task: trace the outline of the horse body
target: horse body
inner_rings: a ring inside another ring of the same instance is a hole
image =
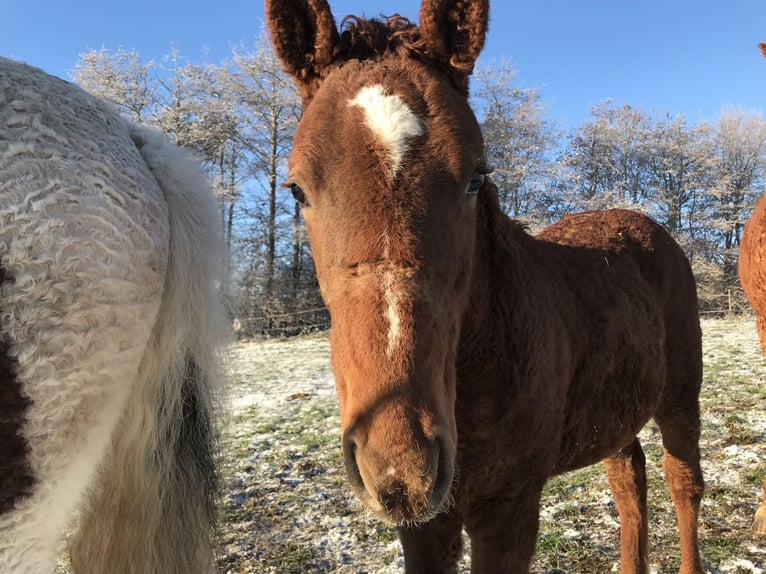
[[[473,296],[464,316],[457,360],[457,399],[455,407],[459,440],[456,464],[460,474],[452,513],[435,520],[465,525],[471,535],[475,571],[488,573],[497,567],[497,549],[482,547],[483,538],[512,551],[503,571],[524,572],[534,546],[540,490],[548,477],[604,460],[622,521],[622,572],[647,572],[646,514],[644,460],[636,435],[652,416],[662,429],[665,473],[683,525],[684,572],[701,572],[696,537],[696,514],[703,487],[698,451],[699,427],[698,395],[702,376],[701,340],[693,274],[680,248],[658,224],[635,212],[616,210],[571,215],[534,238],[501,214],[491,193],[486,213],[477,220],[480,247],[474,262]],[[488,529],[500,531],[515,521],[516,525],[500,543]],[[452,527],[453,545],[459,529]]]
[[[322,294],[331,316],[331,356],[341,410],[342,445],[349,481],[357,496],[378,516],[397,525],[408,572],[456,572],[463,527],[471,538],[472,573],[527,572],[535,547],[541,489],[550,475],[603,460],[621,518],[622,572],[648,573],[645,463],[636,433],[653,416],[662,430],[665,452],[663,463],[680,524],[683,574],[702,573],[697,538],[697,514],[703,488],[698,449],[701,354],[694,279],[682,251],[657,224],[637,213],[619,210],[570,216],[534,238],[501,212],[484,154],[481,132],[467,101],[467,78],[484,42],[489,6],[483,1],[424,0],[418,28],[396,15],[385,23],[351,18],[339,35],[325,0],[272,0],[265,5],[275,49],[298,84],[305,105],[291,152],[288,185],[302,207]]]
[[[461,338],[459,360],[460,381],[475,378],[493,382],[493,388],[482,389],[481,396],[500,397],[509,404],[496,405],[497,415],[518,418],[520,412],[534,413],[538,421],[530,435],[546,429],[548,451],[535,444],[531,456],[551,457],[547,464],[555,473],[595,463],[632,440],[656,409],[666,377],[664,318],[659,303],[664,297],[649,281],[645,267],[634,255],[653,257],[646,252],[655,248],[651,232],[661,235],[655,224],[632,212],[616,210],[610,212],[581,214],[549,228],[534,239],[511,221],[497,222],[506,229],[492,232],[508,235],[512,245],[495,250],[485,277],[474,281],[476,288],[493,294],[474,322],[470,317],[479,305],[469,307]],[[644,249],[630,233],[648,230],[651,236],[642,238],[647,245]],[[474,383],[466,385],[465,403],[471,408]],[[514,394],[528,397],[529,404],[519,407]],[[489,374],[508,371],[512,367],[516,370],[507,378]],[[669,254],[675,261],[683,261],[681,254],[674,249]],[[493,427],[491,420],[465,428]],[[527,431],[522,428],[522,445],[528,444]],[[486,372],[479,376],[471,375],[478,369]],[[684,289],[690,284],[686,275]],[[694,298],[687,305],[693,309]]]
[[[107,105],[70,84],[22,64],[0,58],[0,234],[2,358],[0,364],[4,400],[0,406],[0,568],[4,572],[44,572],[53,570],[62,535],[76,510],[82,510],[81,526],[73,542],[72,564],[76,572],[200,572],[211,559],[208,545],[214,469],[212,455],[213,349],[219,312],[214,291],[215,268],[204,259],[217,246],[215,206],[198,168],[158,134],[126,123]],[[185,533],[184,520],[200,521]]]
[[[748,299],[756,313],[757,319],[756,323],[760,341],[764,354],[766,354],[766,195],[762,195],[757,201],[752,214],[745,226],[739,250],[738,263],[738,272],[741,284]],[[754,519],[753,530],[755,534],[766,535],[766,478],[763,482],[763,497]],[[766,58],[766,44],[759,43],[759,49]]]
[[[745,226],[739,251],[738,266],[738,271],[741,284],[746,295],[756,313],[756,324],[762,349],[766,355],[766,224],[766,196],[761,196],[756,203],[753,213]],[[755,534],[766,535],[766,479],[763,483],[763,498],[754,518],[753,529]]]
[[[675,499],[688,510],[698,503],[703,488],[698,463],[699,414],[697,400],[701,378],[701,341],[692,273],[679,247],[660,226],[638,213],[621,210],[576,214],[552,226],[533,239],[521,227],[501,215],[493,197],[477,226],[485,231],[484,252],[473,283],[477,293],[466,312],[459,346],[456,415],[459,435],[457,465],[460,471],[454,511],[471,531],[484,532],[488,518],[498,514],[498,520],[519,519],[518,508],[533,507],[521,532],[536,532],[537,504],[541,487],[549,476],[605,460],[620,512],[623,534],[632,527],[625,505],[636,505],[637,532],[645,528],[646,506],[635,493],[621,492],[616,482],[645,483],[640,447],[633,438],[653,415],[662,429],[668,480]],[[624,544],[622,571],[644,570],[645,539],[639,553]],[[684,544],[691,557],[696,556],[695,543],[690,536]],[[523,544],[509,539],[505,545],[534,546],[531,535]],[[635,457],[638,468],[629,472],[623,466]],[[684,493],[690,478],[694,488]],[[479,299],[478,291],[493,294]],[[688,572],[700,566],[688,563]]]

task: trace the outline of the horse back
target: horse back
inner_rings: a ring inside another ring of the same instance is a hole
[[[696,321],[697,313],[696,287],[690,265],[681,248],[664,228],[650,218],[638,212],[622,209],[613,209],[604,211],[588,211],[567,216],[560,221],[546,228],[536,236],[538,240],[576,249],[580,253],[572,258],[572,263],[577,266],[582,265],[585,259],[602,259],[605,265],[619,268],[619,273],[605,273],[612,276],[616,282],[632,282],[639,277],[645,282],[662,308],[667,319],[673,318],[677,311],[683,311],[686,316]],[[625,287],[618,284],[613,288]]]

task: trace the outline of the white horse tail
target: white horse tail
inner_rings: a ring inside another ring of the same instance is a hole
[[[198,574],[212,571],[216,497],[218,488],[217,447],[221,398],[217,357],[225,326],[217,282],[223,258],[216,205],[202,173],[183,151],[165,141],[159,133],[132,125],[130,135],[165,196],[170,228],[168,263],[159,314],[140,368],[138,380],[113,435],[112,444],[71,547],[72,567],[77,574]]]

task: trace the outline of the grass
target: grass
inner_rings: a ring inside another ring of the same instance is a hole
[[[233,396],[231,421],[227,429],[224,474],[226,482],[221,512],[217,571],[222,574],[291,574],[295,573],[388,574],[403,572],[403,562],[395,530],[370,516],[352,496],[343,470],[339,436],[340,420],[329,364],[329,344],[323,335],[284,341],[239,343],[233,350],[230,364]],[[750,527],[766,470],[766,368],[752,320],[705,320],[702,325],[705,372],[700,404],[703,421],[701,451],[706,488],[699,525],[705,572],[712,574],[764,574],[766,570],[766,540],[753,537]],[[534,574],[599,574],[619,571],[619,521],[602,467],[597,465],[549,479],[543,492],[536,557],[532,567]],[[661,469],[662,446],[658,428],[651,422],[640,435],[647,461],[651,574],[676,573],[681,562],[675,515]],[[470,543],[466,538],[461,574],[469,572]],[[63,563],[57,572],[68,571]]]
[[[294,572],[385,573],[402,571],[403,562],[394,529],[370,517],[353,498],[346,483],[339,443],[339,417],[329,365],[327,339],[321,336],[289,341],[244,343],[236,347],[232,364],[237,409],[230,430],[227,494],[219,566],[221,572],[289,573]],[[766,369],[752,320],[704,320],[703,324],[705,372],[700,402],[703,419],[701,446],[707,488],[700,520],[700,537],[706,573],[762,573],[766,571],[766,545],[749,532],[766,469]],[[548,480],[543,495],[539,536],[533,569],[535,573],[597,574],[619,570],[619,521],[602,467],[597,465]],[[640,436],[646,455],[650,513],[650,561],[653,574],[676,572],[681,562],[675,516],[661,469],[662,445],[658,429],[651,422]],[[468,572],[468,560],[464,560],[460,572]]]

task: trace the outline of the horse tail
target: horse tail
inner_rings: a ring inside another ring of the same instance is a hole
[[[170,233],[167,270],[159,314],[132,393],[112,440],[112,447],[70,550],[75,573],[194,574],[212,571],[218,474],[217,443],[222,395],[219,379],[218,351],[224,327],[224,315],[216,284],[223,257],[215,202],[200,169],[178,148],[166,142],[160,134],[131,125],[131,137],[162,190],[166,201]]]

